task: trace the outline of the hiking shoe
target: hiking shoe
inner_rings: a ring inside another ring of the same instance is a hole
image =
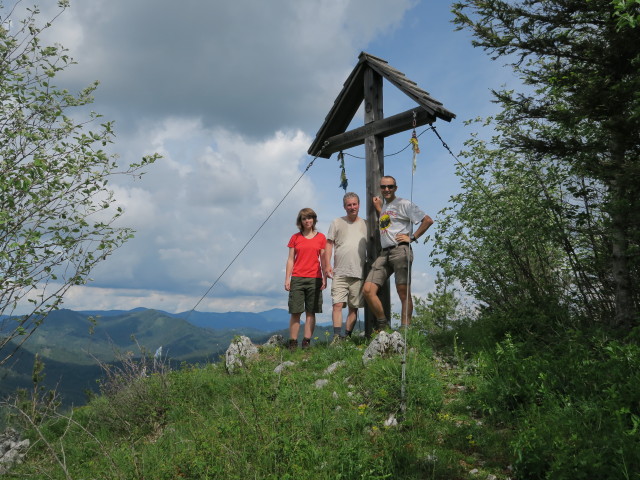
[[[289,339],[288,344],[287,346],[289,350],[293,351],[297,349],[298,345],[297,339]]]
[[[311,339],[305,338],[303,338],[302,343],[302,349],[305,349],[310,347],[310,345]]]
[[[338,334],[334,334],[331,343],[330,341],[330,345],[336,345],[340,343],[344,340],[344,339],[345,338]]]
[[[375,329],[377,333],[381,331],[390,329],[390,327],[389,322],[385,319],[380,319],[376,321],[376,325]]]

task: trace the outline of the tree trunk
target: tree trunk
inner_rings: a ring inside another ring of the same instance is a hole
[[[610,203],[613,207],[610,212],[611,220],[612,275],[615,287],[615,315],[611,322],[613,327],[630,330],[636,321],[636,313],[633,298],[632,283],[629,262],[628,249],[629,245],[627,228],[628,222],[628,204],[625,193],[624,180],[617,174],[610,186],[611,199]]]

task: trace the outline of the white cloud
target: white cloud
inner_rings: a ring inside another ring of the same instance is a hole
[[[130,310],[136,308],[152,308],[173,313],[178,313],[192,310],[198,302],[202,300],[197,306],[197,311],[207,311],[218,312],[237,311],[260,312],[276,308],[286,308],[286,297],[281,297],[285,300],[266,297],[247,296],[229,297],[220,297],[213,295],[205,297],[188,295],[156,290],[142,289],[120,289],[85,286],[86,287],[73,287],[67,292],[65,307],[72,305],[74,310]]]
[[[154,146],[166,156],[149,169],[142,182],[117,185],[116,195],[125,211],[121,224],[132,225],[137,229],[136,237],[94,271],[95,286],[173,291],[196,296],[217,278],[270,214],[286,192],[300,176],[300,166],[306,161],[305,150],[312,140],[300,132],[277,132],[265,141],[253,141],[221,129],[212,130],[193,120],[181,122],[171,120],[152,129]],[[221,282],[221,288],[240,294],[246,292],[257,295],[272,295],[276,290],[274,286],[283,284],[283,268],[286,256],[286,242],[294,229],[294,220],[300,205],[310,204],[314,196],[314,188],[309,178],[303,178],[274,216],[278,220],[268,223]],[[171,125],[188,125],[188,135],[177,135]]]
[[[126,210],[120,224],[135,227],[137,236],[92,272],[93,284],[72,289],[65,306],[80,309],[151,307],[172,311],[189,310],[213,283],[302,174],[310,160],[306,152],[362,49],[386,59],[464,119],[473,116],[487,104],[478,93],[488,90],[480,80],[494,77],[483,62],[469,60],[484,55],[463,44],[452,32],[448,3],[407,0],[250,0],[204,2],[197,0],[82,0],[73,3],[45,35],[45,40],[63,43],[79,63],[54,82],[75,92],[96,80],[101,80],[92,109],[115,121],[116,141],[113,151],[119,153],[123,164],[138,161],[143,155],[158,152],[164,156],[139,180],[120,178],[112,185],[118,204]],[[335,155],[331,160],[319,159],[198,308],[202,310],[262,310],[287,304],[283,287],[287,240],[295,230],[294,220],[299,209],[310,205],[319,213],[319,227],[325,231],[332,218],[343,214]],[[436,141],[426,143],[417,175],[416,203],[433,216],[449,196],[453,183],[453,162]],[[428,247],[419,246],[414,264],[414,293],[424,294],[432,286],[432,277],[426,270]],[[386,164],[387,172],[398,176],[403,196],[409,196],[409,156],[391,158]],[[350,187],[365,199],[362,160],[347,158]],[[440,129],[455,150],[462,131],[460,122]],[[54,2],[43,2],[43,18],[50,19]],[[396,106],[393,86],[385,89],[385,97]],[[396,151],[397,140],[387,139],[387,152]],[[387,116],[400,112],[384,107]],[[330,297],[325,292],[325,312]]]
[[[81,63],[64,77],[76,90],[98,79],[102,83],[95,100],[106,108],[105,113],[116,112],[127,128],[140,119],[175,115],[201,118],[206,126],[224,125],[227,129],[261,136],[292,128],[306,129],[318,122],[355,61],[355,53],[373,37],[396,26],[413,2],[406,0],[316,0],[301,2],[294,0],[215,2],[160,0],[95,0],[74,3],[51,35],[65,39],[72,55]]]

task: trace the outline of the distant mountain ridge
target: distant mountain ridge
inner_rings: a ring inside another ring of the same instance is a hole
[[[220,330],[235,328],[251,328],[267,332],[288,328],[290,315],[285,309],[272,309],[267,311],[257,313],[245,312],[228,312],[224,313],[208,312],[184,312],[172,315],[186,320],[192,324],[204,328],[209,328]]]
[[[288,328],[288,313],[281,309],[274,309],[263,313],[239,312],[218,313],[214,312],[184,312],[175,314],[146,308],[138,308],[127,311],[114,310],[102,311],[97,310],[79,311],[64,309],[53,311],[25,344],[27,350],[58,361],[78,363],[94,363],[93,356],[104,362],[115,359],[115,350],[129,350],[139,355],[139,346],[147,352],[154,352],[160,345],[171,358],[181,360],[219,354],[220,350],[226,349],[230,340],[234,335],[243,334],[252,338],[261,339],[270,333]]]
[[[249,312],[210,312],[188,311],[177,313],[171,313],[160,310],[155,311],[174,318],[181,318],[196,326],[204,328],[219,330],[223,330],[243,328],[250,328],[262,331],[267,332],[288,328],[289,324],[289,314],[287,310],[277,308],[257,313]],[[151,310],[139,307],[131,310],[109,310],[105,311],[93,310],[79,311],[78,313],[89,315],[93,317],[111,317],[141,312]]]
[[[162,346],[163,356],[177,365],[181,362],[193,363],[216,362],[226,350],[234,336],[241,334],[249,337],[256,343],[263,343],[274,333],[285,333],[289,323],[289,314],[284,309],[274,309],[259,313],[243,312],[184,312],[175,314],[146,308],[137,308],[132,310],[96,310],[76,311],[65,309],[53,311],[20,349],[9,366],[0,370],[0,398],[13,392],[17,388],[29,388],[31,384],[31,371],[36,353],[45,363],[45,384],[47,388],[54,388],[77,405],[84,394],[83,390],[96,390],[96,381],[101,373],[98,362],[108,363],[117,362],[125,352],[132,352],[133,356],[152,355]],[[11,343],[4,348],[13,348]]]

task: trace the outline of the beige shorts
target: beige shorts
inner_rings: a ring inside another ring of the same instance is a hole
[[[340,303],[345,304],[352,308],[360,308],[364,306],[364,300],[362,292],[363,280],[356,277],[342,277],[334,277],[332,281],[331,291],[332,301],[334,305]]]
[[[388,251],[382,251],[378,257],[374,262],[365,281],[374,283],[381,287],[392,274],[395,274],[395,285],[405,285],[410,283],[410,271],[413,258],[413,254],[409,245],[400,245]]]

